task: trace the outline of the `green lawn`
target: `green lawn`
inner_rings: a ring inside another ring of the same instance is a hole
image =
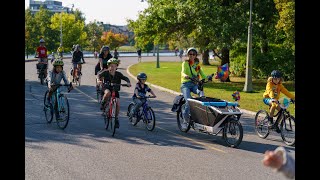
[[[138,50],[133,46],[120,46],[118,49],[118,51],[124,51],[135,52]]]
[[[245,78],[241,77],[234,77],[230,76],[231,82],[220,82],[219,80],[215,79],[210,83],[205,84],[204,90],[206,97],[214,97],[230,101],[233,101],[232,96],[231,96],[234,91],[239,90],[241,98],[239,102],[241,108],[256,112],[260,109],[267,109],[268,107],[263,103],[262,99],[262,95],[265,89],[266,83],[266,79],[253,79],[253,88],[254,92],[248,93],[242,91],[244,87],[245,82]],[[136,76],[140,72],[145,72],[148,76],[147,82],[161,86],[175,91],[180,92],[180,82],[181,62],[168,62],[160,61],[160,68],[156,68],[156,62],[144,62],[131,66],[129,70],[132,74]],[[216,73],[217,65],[202,65],[204,72],[208,75],[212,73]],[[291,93],[295,94],[294,83],[292,82],[284,82],[283,84]],[[292,105],[288,108],[292,115],[295,115],[294,105]],[[285,95],[281,94],[281,97],[285,97]]]

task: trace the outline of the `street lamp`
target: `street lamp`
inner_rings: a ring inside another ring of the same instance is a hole
[[[246,66],[246,76],[245,85],[243,91],[247,92],[251,92],[253,91],[252,84],[252,0],[250,0],[250,11],[249,18],[248,35],[247,49]]]
[[[61,9],[60,16],[60,45],[63,46],[63,40],[62,25],[62,11]],[[70,5],[72,5],[71,9],[71,13],[73,10],[74,4],[69,4],[63,7],[66,7]]]

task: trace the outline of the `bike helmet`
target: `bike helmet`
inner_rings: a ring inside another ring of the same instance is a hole
[[[45,43],[45,40],[41,38],[39,42],[41,43]]]
[[[146,74],[142,72],[143,73],[139,73],[137,76],[137,79],[140,80],[147,80],[147,75]]]
[[[197,55],[197,50],[193,47],[189,48],[187,51],[187,55],[190,51],[194,51]]]
[[[271,77],[276,78],[281,78],[282,76],[281,72],[277,70],[273,70],[271,73]]]
[[[110,64],[114,64],[119,65],[120,64],[120,60],[119,60],[115,58],[110,58],[107,62],[108,67]]]
[[[53,62],[53,66],[63,66],[64,64],[65,63],[61,60],[56,60]]]
[[[109,47],[107,46],[103,46],[102,49],[102,51],[104,51],[108,50],[109,52]]]

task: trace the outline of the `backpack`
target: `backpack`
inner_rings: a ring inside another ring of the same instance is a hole
[[[184,95],[178,95],[178,97],[177,95],[173,101],[173,105],[171,110],[172,112],[176,112],[180,111],[181,107],[185,102],[185,100],[183,96]]]

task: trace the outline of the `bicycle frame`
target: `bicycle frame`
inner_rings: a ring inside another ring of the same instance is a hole
[[[63,101],[60,101],[59,98],[60,94],[61,96],[60,87],[59,85],[54,93],[54,95],[52,99],[54,106],[53,106],[55,113],[58,111],[59,112],[61,108],[62,107],[64,106]],[[55,107],[57,103],[57,109]]]

